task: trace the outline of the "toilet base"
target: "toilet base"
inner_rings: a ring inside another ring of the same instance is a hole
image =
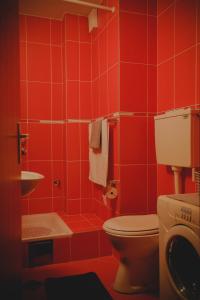
[[[142,280],[138,279],[139,275],[139,273],[137,277],[136,271],[135,275],[135,279],[137,280],[132,280],[132,283],[130,279],[131,278],[133,278],[133,273],[131,276],[130,273],[130,266],[127,266],[124,262],[120,262],[119,265],[118,270],[116,275],[115,280],[113,287],[114,290],[120,293],[130,294],[148,292],[152,292],[156,290],[157,290],[158,287],[154,285],[153,281],[148,283],[150,284],[146,284],[142,285]],[[134,283],[133,281],[135,281],[135,285]]]

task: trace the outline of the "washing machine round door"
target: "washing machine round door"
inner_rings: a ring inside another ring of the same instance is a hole
[[[181,299],[190,300],[200,300],[200,239],[190,228],[183,225],[178,225],[171,228],[167,235],[166,252],[166,257],[169,275],[170,280],[174,288]]]

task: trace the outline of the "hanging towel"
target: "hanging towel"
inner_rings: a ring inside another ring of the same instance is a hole
[[[91,148],[96,150],[101,148],[101,138],[102,124],[102,120],[97,120],[91,123],[90,145],[89,143],[90,147]]]
[[[89,148],[89,178],[92,182],[96,183],[105,187],[107,186],[108,163],[109,142],[109,128],[107,120],[106,119],[101,121],[101,150],[100,152],[94,152],[93,149]],[[90,122],[89,127],[89,139],[90,141],[92,127]]]

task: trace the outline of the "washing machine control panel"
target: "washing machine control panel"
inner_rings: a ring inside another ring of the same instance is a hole
[[[192,220],[192,209],[187,207],[182,206],[181,208],[180,206],[180,213],[179,217],[183,220],[188,221],[186,222],[191,222]]]
[[[175,212],[174,217],[175,215],[176,220],[180,222],[181,220],[181,223],[186,224],[190,223],[191,225],[199,228],[200,220],[199,207],[191,206],[182,204],[177,206],[174,212]]]

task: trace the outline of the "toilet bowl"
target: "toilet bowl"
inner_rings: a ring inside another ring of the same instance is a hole
[[[118,292],[131,294],[132,293],[137,293],[149,291],[156,291],[158,288],[158,272],[159,268],[158,261],[159,261],[158,254],[158,239],[159,235],[158,222],[158,217],[154,214],[149,215],[125,216],[114,217],[108,220],[103,224],[103,228],[107,234],[114,248],[119,254],[120,261],[113,288]]]

